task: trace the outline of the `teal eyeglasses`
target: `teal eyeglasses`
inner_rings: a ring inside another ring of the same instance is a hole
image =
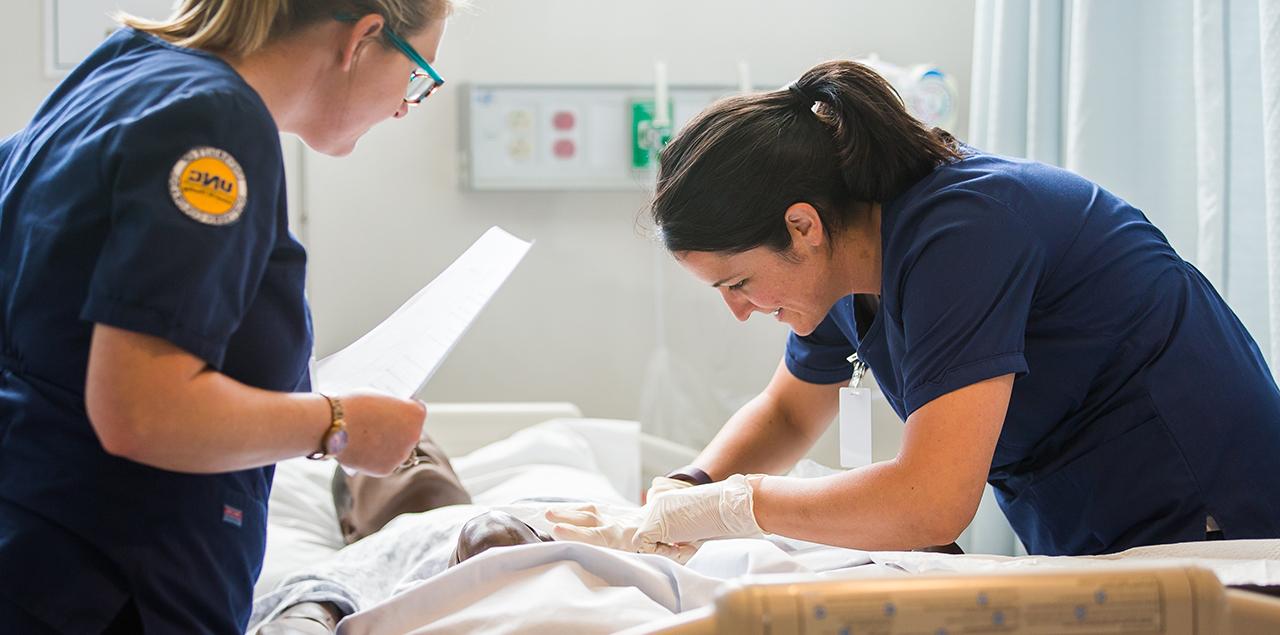
[[[411,72],[410,78],[404,99],[406,103],[417,104],[426,99],[444,84],[444,80],[420,54],[405,40],[385,25],[381,32],[391,45],[397,49],[419,67]],[[344,22],[354,22],[358,20],[356,16],[345,14],[337,14],[334,19]]]

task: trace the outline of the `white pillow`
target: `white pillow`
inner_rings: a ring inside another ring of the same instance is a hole
[[[255,586],[255,597],[271,590],[287,575],[301,566],[320,561],[344,546],[332,500],[330,483],[336,463],[332,461],[315,461],[302,458],[296,458],[277,463],[272,491],[268,504],[268,523],[265,555],[262,571]]]

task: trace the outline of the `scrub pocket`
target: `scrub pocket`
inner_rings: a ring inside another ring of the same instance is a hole
[[[206,566],[220,569],[227,586],[224,590],[228,593],[230,602],[236,603],[238,598],[251,604],[253,587],[261,571],[266,545],[266,534],[268,509],[266,500],[241,493],[238,488],[223,488],[222,499],[206,510],[207,518],[214,526],[212,535],[208,536],[208,550],[218,556]]]
[[[1083,555],[1114,552],[1141,545],[1201,540],[1205,537],[1205,508],[1201,491],[1164,421],[1158,415],[1107,441],[1050,474],[1036,480],[1008,505],[1008,514],[1014,523],[1030,552],[1051,555]],[[1105,419],[1094,425],[1107,425]]]

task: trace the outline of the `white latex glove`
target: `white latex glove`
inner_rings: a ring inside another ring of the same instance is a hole
[[[756,536],[763,533],[754,516],[752,483],[761,479],[764,475],[733,475],[724,481],[668,491],[654,496],[642,510],[645,515],[633,537],[637,550],[647,552],[658,550],[664,545],[678,545],[719,538],[739,538]]]
[[[645,516],[644,508],[632,511],[616,510],[606,513],[589,504],[577,507],[548,509],[545,513],[546,520],[552,522],[551,535],[558,540],[574,541],[631,552],[641,552],[640,547],[634,537]],[[697,550],[698,544],[673,545],[664,543],[644,550],[644,552],[662,555],[683,564],[688,561]]]
[[[651,500],[657,495],[664,492],[682,489],[692,487],[693,484],[683,480],[675,479],[664,476],[659,476],[652,479],[650,488],[647,490],[644,501],[646,503]]]

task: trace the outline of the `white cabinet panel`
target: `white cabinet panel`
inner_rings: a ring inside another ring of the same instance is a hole
[[[45,0],[45,70],[49,76],[61,76],[72,69],[119,26],[111,17],[117,11],[123,11],[143,17],[160,19],[169,15],[173,6],[173,0]]]

